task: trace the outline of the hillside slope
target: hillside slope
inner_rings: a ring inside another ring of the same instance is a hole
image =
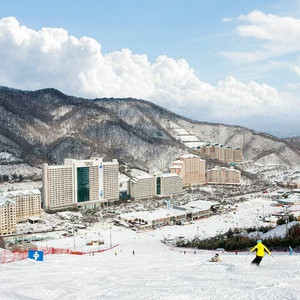
[[[202,141],[221,143],[244,148],[244,160],[252,160],[265,164],[277,164],[292,167],[300,167],[300,150],[286,141],[241,127],[228,125],[197,122],[177,115],[150,102],[134,99],[97,99],[91,100],[68,96],[54,89],[47,89],[30,92],[0,87],[0,152],[7,152],[13,154],[17,160],[22,160],[34,166],[40,166],[42,162],[57,163],[62,163],[65,157],[82,158],[87,158],[91,156],[100,156],[107,160],[116,158],[132,167],[138,167],[145,170],[152,169],[159,169],[166,170],[171,162],[175,157],[188,149],[178,138],[175,128],[181,128]]]

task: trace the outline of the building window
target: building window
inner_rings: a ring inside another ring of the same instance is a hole
[[[161,195],[161,177],[159,177],[156,179],[156,183],[157,195]]]
[[[87,167],[81,167],[77,168],[77,198],[78,202],[85,202],[90,200],[89,197],[89,192],[90,188],[89,183],[89,168]]]

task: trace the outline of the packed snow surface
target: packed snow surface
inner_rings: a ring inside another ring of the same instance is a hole
[[[44,262],[37,262],[27,259],[23,261],[0,265],[0,299],[134,299],[292,299],[299,299],[300,291],[300,255],[274,252],[273,257],[266,255],[258,268],[250,264],[256,254],[247,252],[231,253],[225,253],[219,252],[222,261],[218,263],[212,263],[208,261],[216,252],[193,249],[182,249],[167,246],[160,241],[164,236],[173,235],[194,236],[198,231],[201,236],[210,236],[221,230],[225,231],[226,227],[251,225],[262,211],[261,207],[264,202],[264,214],[279,208],[270,206],[271,201],[254,200],[240,204],[238,210],[222,216],[215,216],[197,221],[193,224],[184,226],[173,226],[161,227],[156,230],[140,233],[121,227],[111,226],[111,224],[96,224],[88,230],[80,230],[75,237],[53,239],[38,245],[47,246],[63,247],[83,251],[105,248],[111,244],[120,244],[112,250],[93,255],[48,255],[44,257]],[[97,239],[101,235],[105,241],[105,245],[86,247],[86,242]]]
[[[1,265],[0,280],[1,299],[226,299],[230,298],[237,299],[299,299],[300,287],[300,256],[274,253],[274,257],[266,256],[259,267],[249,265],[255,254],[241,253],[229,253],[220,254],[222,261],[218,263],[211,263],[207,260],[215,253],[207,251],[188,251],[185,255],[183,251],[173,250],[160,242],[155,232],[137,234],[122,228],[119,232],[113,232],[120,244],[116,252],[113,250],[92,256],[56,255],[47,255],[44,262],[37,262],[30,260]]]

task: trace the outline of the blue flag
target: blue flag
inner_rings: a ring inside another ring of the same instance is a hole
[[[28,258],[31,259],[35,260],[36,261],[43,261],[43,255],[44,255],[43,251],[29,250],[28,254]]]

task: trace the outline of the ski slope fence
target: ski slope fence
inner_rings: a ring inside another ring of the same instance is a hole
[[[119,246],[119,243],[108,248],[99,250],[86,252],[78,251],[74,251],[70,249],[59,248],[49,247],[38,247],[30,250],[44,251],[44,255],[53,254],[65,254],[80,255],[84,255],[98,253],[104,252],[110,250]],[[20,261],[28,258],[28,254],[29,250],[16,250],[12,251],[4,249],[0,249],[0,264],[10,263],[11,262]]]

